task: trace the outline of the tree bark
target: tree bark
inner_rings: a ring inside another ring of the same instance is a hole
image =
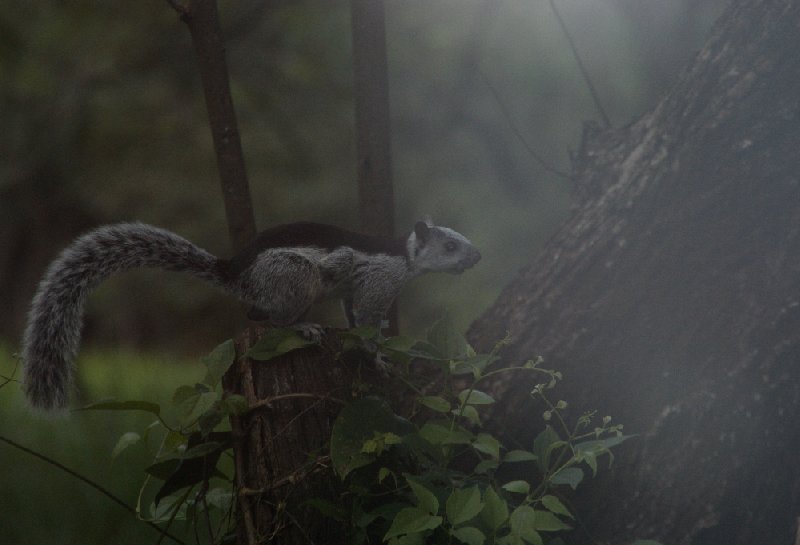
[[[357,365],[346,365],[340,357],[341,347],[335,335],[325,336],[321,346],[296,350],[272,360],[260,362],[243,356],[266,330],[260,328],[247,330],[237,342],[237,360],[225,377],[226,391],[243,395],[252,409],[246,414],[232,419],[238,500],[237,542],[241,545],[315,543],[337,543],[342,541],[341,527],[304,502],[314,498],[321,498],[336,503],[339,483],[330,466],[327,448],[334,420],[345,402],[350,400],[353,384],[359,380]]]
[[[635,538],[653,538],[671,545],[791,544],[795,541],[800,504],[800,475],[795,468],[800,443],[800,151],[800,3],[783,0],[738,0],[721,16],[708,41],[676,85],[653,110],[626,128],[602,131],[588,126],[575,161],[576,203],[570,217],[537,258],[507,286],[493,306],[471,326],[469,339],[483,350],[510,331],[514,340],[504,353],[506,363],[520,362],[538,354],[565,375],[560,395],[571,402],[574,415],[593,408],[609,414],[639,436],[624,445],[611,472],[606,470],[578,498],[581,517],[595,541],[624,544]],[[496,388],[510,397],[509,414],[533,414],[524,384],[500,383]],[[530,439],[537,431],[529,419],[505,424],[521,437]]]

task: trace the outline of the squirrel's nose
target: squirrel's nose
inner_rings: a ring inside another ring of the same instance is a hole
[[[473,250],[472,260],[472,264],[474,264],[478,263],[481,259],[481,253],[476,249]]]

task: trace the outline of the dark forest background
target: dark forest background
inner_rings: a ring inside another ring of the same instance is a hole
[[[215,253],[229,255],[224,216],[197,68],[190,42],[165,2],[135,3],[124,7],[96,2],[9,1],[0,18],[0,206],[0,339],[15,348],[33,290],[48,261],[77,234],[103,223],[139,220],[170,228]],[[571,203],[571,182],[553,171],[568,172],[570,153],[578,147],[584,120],[600,119],[565,36],[548,1],[388,1],[387,22],[393,156],[398,231],[405,231],[424,213],[467,234],[486,256],[479,268],[460,278],[426,278],[408,287],[401,308],[402,330],[419,333],[444,312],[452,314],[462,329],[495,299],[503,285],[533,256],[566,215]],[[276,1],[221,3],[233,92],[251,182],[258,228],[306,218],[357,228],[349,4],[345,2]],[[654,104],[697,50],[726,2],[600,0],[557,3],[613,125],[623,126]],[[234,335],[243,324],[238,306],[198,281],[160,272],[141,271],[110,280],[92,297],[87,316],[85,343],[201,353],[208,347],[196,340]],[[340,323],[337,308],[322,309],[322,321]]]

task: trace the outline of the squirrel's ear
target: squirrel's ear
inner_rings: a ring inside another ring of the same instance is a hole
[[[431,215],[425,215],[423,219],[424,223],[429,227],[434,227],[435,224],[434,223]]]
[[[422,221],[418,221],[415,225],[414,230],[417,240],[420,245],[425,244],[428,238],[429,234],[429,227],[426,223]]]

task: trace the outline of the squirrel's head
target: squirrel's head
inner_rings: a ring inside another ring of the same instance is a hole
[[[466,237],[451,229],[434,225],[430,219],[417,222],[407,241],[407,252],[410,265],[416,273],[431,272],[447,272],[455,274],[459,274],[476,264],[481,259],[481,254]]]

